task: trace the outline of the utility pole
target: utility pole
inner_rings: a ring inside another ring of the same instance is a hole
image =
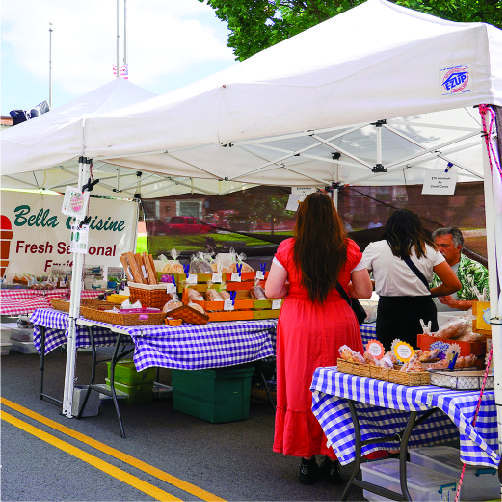
[[[52,108],[52,34],[53,30],[52,26],[52,22],[49,22],[49,106],[51,110]]]
[[[126,36],[126,1],[128,0],[124,0],[124,19],[123,24],[124,26],[123,31],[124,37],[123,56],[123,60],[124,68],[127,68],[127,55]]]
[[[120,18],[120,0],[117,0],[117,60],[116,77],[120,79]]]

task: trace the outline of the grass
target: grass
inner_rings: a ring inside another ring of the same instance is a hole
[[[145,236],[137,237],[136,252],[141,252],[145,251],[155,256],[162,253],[169,253],[173,247],[179,252],[183,251],[202,250],[206,250],[206,237],[211,237],[215,240],[217,244],[227,244],[231,246],[233,242],[237,245],[258,246],[270,245],[270,243],[255,238],[233,233],[190,235],[164,236],[150,237],[150,250],[148,247],[148,238]],[[287,231],[283,235],[291,235]],[[280,232],[281,236],[284,233]]]

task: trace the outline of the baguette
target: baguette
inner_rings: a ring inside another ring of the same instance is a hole
[[[134,282],[142,284],[144,283],[143,276],[136,260],[135,254],[131,252],[127,252],[126,254],[128,262],[134,277]]]
[[[149,256],[145,250],[142,254],[142,257],[147,274],[147,283],[151,285],[157,284],[156,283],[156,275],[152,266],[150,262]]]
[[[135,279],[128,261],[126,253],[125,253],[120,256],[120,261],[126,274],[127,278],[128,281],[135,282]]]

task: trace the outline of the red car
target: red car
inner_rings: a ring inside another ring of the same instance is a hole
[[[215,228],[212,226],[194,217],[186,216],[173,216],[166,222],[154,221],[150,227],[152,228],[151,233],[154,235],[187,234],[203,234],[215,232]]]

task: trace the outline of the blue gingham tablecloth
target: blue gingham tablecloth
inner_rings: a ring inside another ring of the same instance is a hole
[[[168,326],[164,325],[150,326],[118,326],[92,321],[96,345],[102,346],[111,338],[115,344],[118,330],[130,336],[135,345],[134,361],[138,371],[157,366],[176,369],[194,370],[229,366],[247,363],[267,357],[275,355],[277,319],[264,320],[211,323],[204,325],[194,325]],[[55,334],[52,329],[46,329],[46,352],[66,342],[65,330],[67,326],[68,314],[50,309],[38,309],[30,320],[35,324],[40,324],[60,331]],[[90,345],[87,328],[77,325],[77,347]],[[40,344],[38,332],[38,347],[35,340],[35,345],[39,351]]]
[[[34,346],[40,354],[40,326],[45,326],[45,348],[44,355],[67,343],[68,314],[51,308],[42,308],[37,310],[30,316],[30,321],[35,325],[34,330]],[[117,333],[112,332],[109,328],[97,326],[94,330],[94,338],[96,346],[106,346],[115,345],[117,338]],[[87,327],[77,325],[76,348],[86,348],[91,347],[91,342]]]
[[[316,368],[310,390],[313,394],[312,410],[328,438],[328,445],[332,445],[341,463],[346,465],[355,459],[355,434],[347,399],[355,402],[361,429],[361,441],[393,434],[405,428],[409,415],[409,411],[419,411],[419,415],[433,407],[439,408],[442,412],[437,411],[422,424],[414,429],[408,443],[409,448],[440,443],[460,437],[461,458],[466,464],[483,465],[497,468],[500,458],[498,454],[497,421],[493,390],[485,391],[475,427],[471,426],[480,391],[458,391],[432,386],[409,387],[365,377],[361,377],[337,372],[335,367]],[[399,444],[395,441],[364,446],[361,451],[363,455],[381,449],[395,450],[399,448]]]
[[[373,339],[376,339],[376,324],[374,321],[373,323],[363,324],[360,325],[360,331],[363,344],[364,348],[366,346],[367,342]]]

